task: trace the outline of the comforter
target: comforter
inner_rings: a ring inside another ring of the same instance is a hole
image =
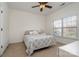
[[[57,44],[55,43],[55,39],[52,39],[54,38],[50,35],[25,35],[24,38],[24,42],[27,48],[26,51],[28,55],[31,55],[33,52],[35,50],[46,47],[51,46]]]

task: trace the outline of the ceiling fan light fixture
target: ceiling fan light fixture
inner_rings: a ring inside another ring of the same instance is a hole
[[[45,5],[40,5],[40,8],[45,8]]]
[[[46,4],[49,2],[39,2],[39,5],[33,6],[32,7],[32,8],[39,7],[41,12],[42,12],[44,8],[48,8],[51,9],[53,7]]]

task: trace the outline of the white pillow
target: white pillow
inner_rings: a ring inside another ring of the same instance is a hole
[[[35,35],[39,33],[37,31],[33,31],[33,35],[34,33]]]
[[[32,33],[34,32],[29,32],[30,35],[34,34]]]
[[[32,31],[31,30],[30,35],[37,35],[39,33],[36,31]]]

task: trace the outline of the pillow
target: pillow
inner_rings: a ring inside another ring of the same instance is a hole
[[[25,35],[29,35],[31,31],[32,32],[34,30],[27,30],[26,32],[25,30]]]
[[[45,31],[40,31],[39,34],[43,34],[44,32]]]
[[[39,33],[36,31],[32,31],[28,34],[33,35],[37,35]]]
[[[29,35],[29,32],[27,31],[26,30],[24,35]]]
[[[37,31],[33,31],[33,34],[38,34],[38,32]]]
[[[38,30],[29,30],[25,31],[25,34],[23,35],[32,35],[43,34],[45,32]]]

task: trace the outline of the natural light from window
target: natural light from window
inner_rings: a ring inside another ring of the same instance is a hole
[[[77,24],[76,26],[77,17],[76,16],[73,16],[69,17],[63,18],[59,20],[55,20],[54,23],[54,34],[55,36],[59,36],[71,38],[76,38],[76,34]]]

